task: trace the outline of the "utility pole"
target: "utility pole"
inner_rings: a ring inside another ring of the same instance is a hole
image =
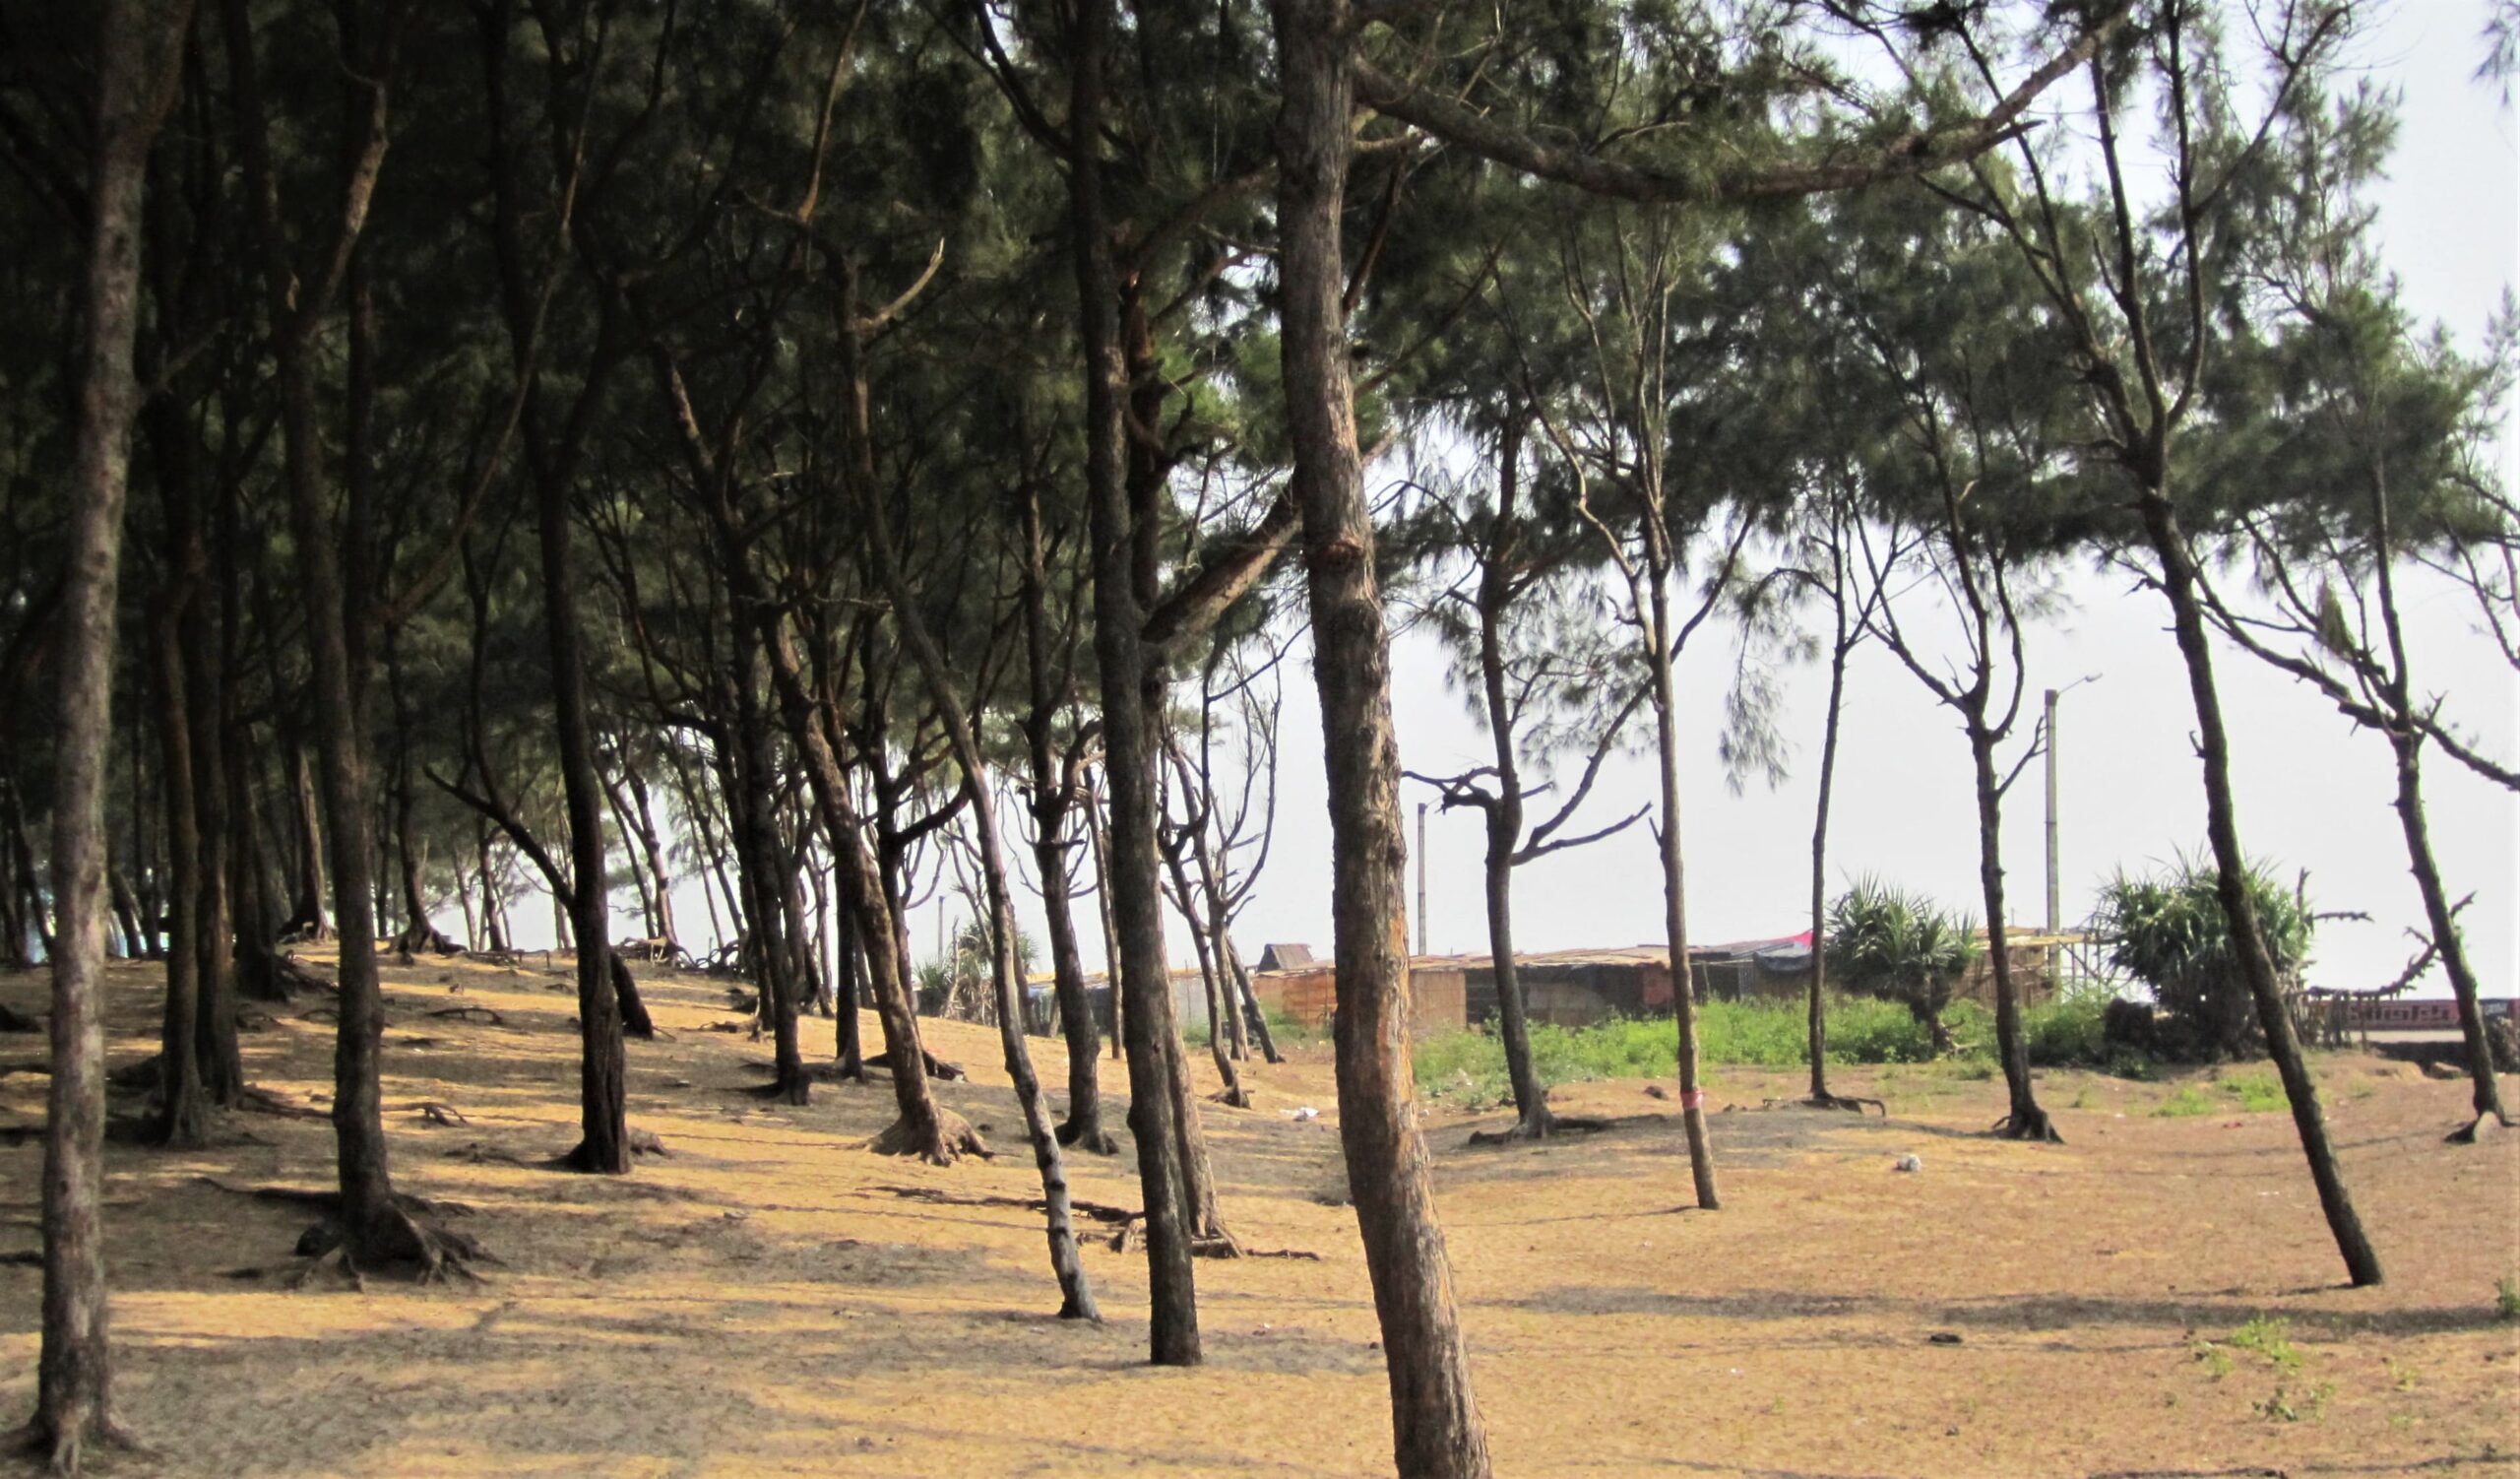
[[[2059,690],[2050,687],[2044,694],[2046,742],[2045,750],[2047,917],[2047,931],[2051,935],[2061,932],[2059,843],[2058,720]]]
[[[1419,955],[1429,954],[1427,909],[1427,858],[1426,835],[1427,803],[1419,802],[1417,810],[1418,829],[1417,837],[1418,887],[1417,892],[1417,950]]]

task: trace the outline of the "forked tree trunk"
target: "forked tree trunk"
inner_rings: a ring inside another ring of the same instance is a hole
[[[2014,981],[2010,956],[2000,851],[2000,792],[1994,762],[1994,740],[1980,715],[1970,719],[1981,855],[1980,869],[1984,903],[1987,913],[1989,967],[1993,985],[1998,1053],[2008,1091],[2008,1113],[1997,1128],[2006,1138],[2060,1142],[2062,1138],[2036,1098],[2027,1053],[2018,984]]]
[[[2397,790],[2395,804],[2408,847],[2411,865],[2426,910],[2428,932],[2452,987],[2472,1084],[2472,1109],[2478,1119],[2453,1138],[2477,1138],[2477,1127],[2509,1123],[2500,1096],[2493,1056],[2481,1006],[2478,982],[2467,954],[2429,840],[2420,773],[2421,735],[2407,729],[2391,734],[2396,760]]]
[[[899,1118],[873,1144],[884,1152],[915,1155],[937,1165],[949,1164],[980,1143],[968,1125],[934,1103],[909,981],[900,973],[897,932],[878,865],[865,844],[866,825],[855,810],[827,722],[830,716],[813,701],[806,684],[803,666],[786,622],[774,606],[758,603],[774,685],[791,739],[797,747],[836,867],[836,879],[860,946],[883,1034]]]
[[[1388,638],[1373,568],[1374,534],[1362,487],[1342,298],[1346,272],[1339,228],[1352,137],[1352,13],[1343,0],[1272,0],[1282,104],[1276,123],[1284,375],[1294,499],[1300,509],[1331,808],[1337,1010],[1335,1032],[1342,1141],[1385,1348],[1398,1470],[1410,1479],[1484,1476],[1490,1469],[1433,1201],[1411,1066],[1404,833],[1399,799],[1400,770],[1391,711]]]
[[[1024,726],[1030,780],[1034,858],[1039,876],[1067,1065],[1068,1110],[1056,1133],[1060,1142],[1098,1155],[1116,1154],[1117,1143],[1102,1125],[1099,1080],[1100,1030],[1088,999],[1071,900],[1073,838],[1068,835],[1068,821],[1075,811],[1075,776],[1054,751],[1052,729],[1065,697],[1052,670],[1047,604],[1046,545],[1038,484],[1028,481],[1024,489],[1022,600],[1030,705]]]
[[[1481,807],[1486,843],[1483,878],[1491,968],[1497,991],[1500,1035],[1517,1111],[1516,1136],[1542,1139],[1553,1131],[1554,1122],[1533,1061],[1525,1001],[1514,952],[1512,922],[1512,876],[1524,827],[1523,800],[1505,661],[1503,629],[1513,574],[1509,566],[1517,543],[1520,453],[1524,422],[1515,417],[1507,420],[1499,455],[1498,504],[1489,546],[1481,561],[1477,603],[1481,686],[1496,772],[1496,797]]]
[[[1058,1138],[1026,1043],[1023,1013],[1023,979],[1016,948],[1019,932],[1012,901],[1007,857],[998,827],[985,760],[947,667],[899,565],[875,478],[863,362],[855,333],[844,327],[841,335],[849,435],[849,467],[864,528],[862,546],[893,608],[894,625],[912,651],[952,747],[975,825],[990,918],[991,973],[1004,1064],[1024,1119],[1042,1190],[1049,1257],[1062,1294],[1060,1318],[1100,1321],[1100,1313],[1083,1267],[1073,1225],[1070,1194]]]
[[[1175,1075],[1178,1038],[1163,947],[1153,739],[1141,686],[1146,675],[1134,572],[1135,522],[1126,487],[1128,369],[1116,318],[1119,293],[1101,161],[1104,75],[1113,24],[1113,0],[1078,0],[1070,30],[1069,172],[1071,248],[1078,284],[1086,399],[1085,436],[1095,605],[1095,646],[1102,706],[1110,812],[1108,873],[1104,890],[1117,935],[1120,972],[1114,997],[1130,1076],[1129,1122],[1138,1157],[1149,1267],[1152,1358],[1156,1364],[1189,1366],[1202,1361],[1192,1259],[1195,1210],[1190,1197]]]
[[[2218,871],[2217,889],[2234,948],[2256,1007],[2266,1043],[2288,1096],[2294,1121],[2330,1230],[2356,1288],[2380,1284],[2384,1272],[2354,1207],[2329,1136],[2314,1082],[2308,1073],[2246,880],[2246,861],[2239,842],[2230,773],[2230,750],[2196,586],[2196,571],[2169,497],[2157,475],[2141,495],[2139,509],[2149,542],[2162,566],[2163,587],[2172,607],[2174,634],[2185,665],[2198,725],[2197,743],[2206,794],[2209,842]]]
[[[115,611],[132,423],[138,398],[133,372],[142,187],[150,142],[171,98],[189,5],[107,0],[97,8],[96,89],[82,355],[64,591],[58,619],[58,691],[51,863],[59,926],[51,952],[50,1074],[42,1187],[43,1283],[35,1406],[20,1440],[59,1472],[77,1472],[87,1444],[117,1436],[112,1425],[101,1217],[104,1068],[105,783],[110,754]]]

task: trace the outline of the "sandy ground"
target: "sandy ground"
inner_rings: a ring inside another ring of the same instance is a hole
[[[665,977],[647,986],[667,1041],[632,1045],[631,1115],[670,1152],[614,1181],[529,1168],[574,1140],[574,1043],[562,971],[434,961],[389,973],[388,1115],[400,1187],[473,1207],[462,1224],[501,1259],[477,1286],[287,1293],[282,1279],[306,1213],[212,1187],[330,1182],[329,1128],[319,1121],[240,1114],[208,1152],[111,1151],[108,1210],[120,1412],[152,1449],[103,1471],[178,1475],[613,1475],[1388,1474],[1384,1372],[1331,1115],[1296,1123],[1296,1106],[1334,1110],[1325,1049],[1250,1069],[1256,1108],[1208,1112],[1228,1221],[1254,1247],[1315,1251],[1321,1259],[1200,1262],[1207,1366],[1149,1369],[1141,1257],[1088,1248],[1107,1324],[1061,1324],[1037,1219],[1011,1208],[904,1200],[894,1187],[1016,1196],[1037,1190],[989,1030],[932,1023],[931,1048],[975,1070],[940,1092],[1011,1155],[940,1171],[865,1151],[891,1115],[884,1084],[821,1087],[809,1109],[774,1109],[746,1095],[768,1047],[705,1027],[729,1018],[723,983]],[[1795,1075],[1720,1070],[1712,1081],[1725,1211],[1690,1211],[1674,1105],[1636,1080],[1568,1087],[1559,1107],[1615,1121],[1605,1134],[1503,1149],[1466,1147],[1483,1119],[1437,1111],[1428,1125],[1475,1374],[1500,1474],[2000,1475],[2509,1473],[2520,1445],[2520,1323],[2495,1318],[2495,1281],[2520,1276],[2520,1133],[2482,1149],[2442,1145],[2465,1092],[2366,1057],[2319,1061],[2354,1189],[2390,1270],[2384,1289],[2346,1290],[2284,1115],[2238,1107],[2174,1119],[2152,1113],[2177,1086],[2054,1073],[2044,1087],[2069,1144],[2035,1148],[1977,1136],[2001,1111],[2000,1084],[1934,1070],[1843,1071],[1841,1087],[1886,1097],[1887,1119],[1762,1106],[1797,1091]],[[288,1101],[319,1106],[330,1081],[330,1025],[305,997],[245,1038],[250,1077]],[[0,1409],[31,1401],[39,1271],[0,1266]],[[40,1146],[0,1148],[0,1254],[32,1249]],[[41,1118],[40,1037],[0,1037],[0,1127]],[[111,1054],[118,1064],[154,1048],[154,972],[116,967]],[[1128,1161],[1076,1165],[1080,1196],[1134,1207]],[[39,1008],[43,979],[0,976],[0,1001]],[[2231,1340],[2258,1316],[2285,1322],[2283,1343]],[[455,1004],[493,1007],[503,1026],[428,1015]],[[465,1123],[429,1124],[423,1101],[453,1106]]]

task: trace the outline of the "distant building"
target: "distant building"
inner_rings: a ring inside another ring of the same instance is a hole
[[[1252,973],[1253,995],[1262,1007],[1301,1026],[1317,1029],[1330,1023],[1336,1004],[1335,963],[1309,960],[1309,950],[1301,946],[1272,945],[1263,955],[1264,967]],[[1462,957],[1422,956],[1411,959],[1412,1036],[1424,1037],[1462,1029],[1472,1020],[1465,1012],[1465,976]],[[1308,957],[1304,964],[1276,969],[1266,962],[1285,959],[1290,948]]]
[[[1266,972],[1283,972],[1300,969],[1316,964],[1313,952],[1306,943],[1268,943],[1264,947],[1255,970]]]

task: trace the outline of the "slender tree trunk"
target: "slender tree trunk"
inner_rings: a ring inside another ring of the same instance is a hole
[[[913,652],[953,749],[976,835],[991,929],[991,970],[1004,1063],[1025,1121],[1044,1197],[1046,1239],[1053,1270],[1062,1292],[1061,1318],[1102,1318],[1083,1267],[1073,1226],[1070,1194],[1058,1138],[1024,1037],[1022,973],[1017,958],[1018,926],[985,760],[941,653],[899,567],[874,475],[864,370],[854,333],[843,330],[842,349],[849,403],[850,468],[864,529],[862,545],[893,607],[894,624]]]
[[[1295,502],[1300,508],[1331,807],[1337,1011],[1335,1029],[1341,1135],[1385,1348],[1398,1470],[1409,1479],[1487,1475],[1488,1459],[1434,1206],[1411,1065],[1404,833],[1398,794],[1400,771],[1391,710],[1388,639],[1373,567],[1374,533],[1362,489],[1342,298],[1346,270],[1339,229],[1352,138],[1352,14],[1344,0],[1272,0],[1283,105],[1276,121],[1284,374]]]
[[[901,973],[897,932],[880,867],[864,842],[867,825],[856,813],[833,741],[829,714],[815,705],[806,685],[803,666],[784,619],[767,603],[758,603],[773,680],[791,740],[795,741],[837,869],[836,876],[865,962],[882,1032],[900,1119],[873,1142],[880,1152],[914,1155],[941,1166],[981,1145],[968,1124],[934,1103],[909,980]]]
[[[200,852],[195,779],[198,773],[191,751],[192,717],[185,709],[180,627],[186,618],[181,593],[170,593],[153,623],[159,725],[165,787],[170,901],[165,1000],[159,1059],[159,1114],[152,1134],[168,1147],[197,1148],[208,1138],[208,1111],[195,1045],[200,1031]]]
[[[112,1424],[101,1216],[102,1196],[105,790],[110,753],[115,610],[132,424],[138,397],[133,371],[143,179],[151,141],[172,96],[176,50],[190,8],[179,0],[161,10],[124,0],[106,0],[98,9],[95,132],[90,192],[84,345],[79,380],[68,555],[58,626],[58,688],[51,865],[59,927],[51,951],[50,1073],[42,1186],[43,1282],[35,1407],[20,1439],[59,1472],[76,1473],[88,1443],[119,1437]]]
[[[1823,749],[1819,767],[1811,849],[1810,899],[1811,941],[1807,1010],[1810,1103],[1833,1108],[1840,1103],[1827,1087],[1826,981],[1827,896],[1826,854],[1835,770],[1842,726],[1845,679],[1851,648],[1846,638],[1846,620],[1842,595],[1833,595],[1839,628],[1832,648]]]
[[[856,918],[844,897],[837,901],[838,958],[836,963],[835,1049],[841,1077],[864,1080],[859,1015],[862,997],[860,985],[863,962]],[[837,862],[835,866],[834,892],[839,893]]]
[[[1110,809],[1108,900],[1120,948],[1115,1002],[1130,1077],[1130,1124],[1138,1157],[1149,1264],[1152,1359],[1156,1364],[1189,1366],[1202,1361],[1192,1259],[1194,1225],[1174,1073],[1177,1036],[1162,933],[1153,738],[1143,698],[1142,612],[1135,589],[1135,522],[1126,487],[1128,369],[1116,320],[1119,287],[1104,201],[1101,144],[1105,67],[1113,25],[1113,0],[1078,0],[1070,34],[1070,229],[1080,305],[1080,336],[1084,357],[1089,529],[1093,554],[1096,657],[1100,674]]]
[[[1039,876],[1067,1065],[1068,1110],[1057,1131],[1059,1142],[1095,1154],[1115,1155],[1118,1145],[1102,1125],[1099,1081],[1100,1032],[1089,1002],[1071,902],[1072,838],[1067,835],[1067,821],[1076,809],[1072,770],[1061,765],[1053,746],[1053,728],[1065,696],[1053,674],[1048,625],[1046,553],[1039,485],[1028,482],[1023,492],[1025,554],[1021,595],[1026,646],[1030,706],[1024,727],[1030,769],[1035,865]]]
[[[2231,784],[2229,745],[2197,592],[2195,568],[2167,493],[2155,479],[2138,504],[2148,538],[2162,566],[2164,589],[2172,608],[2175,637],[2185,664],[2198,724],[2197,743],[2207,801],[2208,838],[2218,870],[2218,892],[2235,950],[2256,1006],[2268,1049],[2289,1097],[2293,1117],[2328,1225],[2356,1288],[2381,1284],[2384,1272],[2354,1207],[2329,1136],[2314,1083],[2306,1068],[2246,881],[2246,861],[2239,842]]]
[[[536,469],[536,508],[559,763],[568,818],[573,899],[570,914],[577,940],[576,979],[581,1044],[581,1140],[565,1159],[572,1170],[621,1175],[630,1170],[623,1011],[612,970],[603,824],[603,789],[598,771],[578,614],[567,482],[550,469]]]
[[[194,1046],[202,1091],[209,1104],[225,1107],[238,1103],[244,1085],[236,1024],[237,987],[229,848],[230,774],[224,751],[226,696],[214,642],[216,630],[211,621],[220,589],[204,567],[193,592],[194,615],[181,637],[194,765],[199,868],[195,923],[199,999]]]
[[[1095,868],[1097,907],[1105,964],[1106,995],[1111,1014],[1111,1039],[1115,1061],[1123,1052],[1123,1001],[1119,987],[1119,962],[1116,928],[1110,904],[1111,884],[1106,829],[1100,795],[1089,794],[1086,811],[1087,831]]]
[[[1678,784],[1679,748],[1669,595],[1670,561],[1661,548],[1661,530],[1649,532],[1649,546],[1655,550],[1648,569],[1646,655],[1657,725],[1659,846],[1665,888],[1665,924],[1677,1032],[1677,1056],[1681,1110],[1697,1205],[1704,1210],[1718,1210],[1720,1201],[1706,1118],[1696,1040],[1694,974],[1689,956],[1685,918],[1683,859]]]
[[[294,829],[296,870],[292,879],[295,892],[291,914],[292,931],[313,941],[332,937],[326,874],[324,831],[320,820],[315,770],[304,745],[296,740],[292,730],[286,743],[290,781],[291,819]]]
[[[1551,1133],[1555,1124],[1532,1058],[1526,1009],[1514,952],[1512,914],[1513,835],[1520,831],[1518,815],[1510,820],[1502,814],[1513,803],[1511,792],[1485,817],[1488,835],[1484,873],[1487,932],[1492,971],[1498,996],[1499,1027],[1517,1111],[1516,1136],[1541,1139]]]
[[[2006,1138],[2060,1142],[2061,1138],[2036,1098],[2023,1029],[2020,997],[2010,959],[2000,849],[2000,793],[1994,761],[1994,740],[1979,714],[1970,718],[1981,853],[1980,870],[1984,902],[1987,913],[1989,964],[1994,993],[1997,1044],[2008,1092],[2009,1112],[1997,1127]]]
[[[2411,867],[2424,902],[2429,933],[2452,987],[2473,1086],[2472,1105],[2478,1124],[2508,1125],[2480,1001],[2479,984],[2466,952],[2429,839],[2420,772],[2421,734],[2404,727],[2390,733],[2396,760],[2397,790],[2395,804],[2407,844]],[[2475,1139],[2475,1125],[2460,1132],[2462,1136]]]
[[[1240,1005],[1240,1010],[1249,1022],[1265,1061],[1278,1064],[1285,1061],[1274,1041],[1274,1033],[1256,998],[1247,967],[1228,933],[1223,933],[1220,937],[1229,977]]]

